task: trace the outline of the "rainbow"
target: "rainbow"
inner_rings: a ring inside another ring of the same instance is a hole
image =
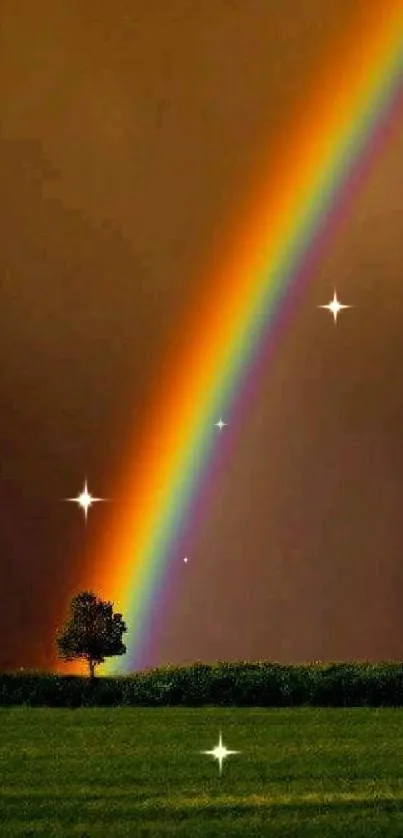
[[[111,674],[144,664],[147,639],[155,618],[154,605],[160,603],[165,573],[184,533],[193,525],[204,489],[211,477],[219,431],[213,425],[221,415],[235,417],[234,400],[244,400],[247,387],[259,381],[258,362],[262,347],[272,340],[296,296],[289,293],[309,277],[335,223],[345,215],[369,162],[378,148],[393,114],[400,112],[403,59],[403,5],[401,0],[367,0],[347,29],[343,43],[335,44],[317,75],[317,85],[293,117],[267,167],[259,166],[259,186],[243,221],[214,258],[200,299],[195,299],[184,328],[186,339],[178,340],[162,371],[159,390],[154,396],[144,431],[129,451],[119,493],[128,500],[108,525],[101,550],[97,547],[89,558],[89,573],[86,580],[97,593],[113,601],[126,620],[128,655],[105,663],[104,673]],[[226,428],[225,446],[233,445],[236,421]]]

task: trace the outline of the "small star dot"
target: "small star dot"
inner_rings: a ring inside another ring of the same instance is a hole
[[[225,422],[220,418],[218,422],[214,424],[221,430],[219,431],[221,431],[223,427],[227,425],[227,423]]]

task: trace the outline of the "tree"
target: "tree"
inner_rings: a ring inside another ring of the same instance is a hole
[[[127,630],[121,614],[113,614],[113,604],[109,602],[104,602],[92,592],[86,590],[72,598],[70,605],[70,614],[64,625],[57,633],[56,641],[60,658],[66,661],[82,658],[87,659],[90,679],[95,678],[95,666],[104,662],[105,658],[126,653],[126,647],[122,641],[122,636]]]

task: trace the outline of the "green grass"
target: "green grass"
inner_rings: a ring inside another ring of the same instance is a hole
[[[281,836],[336,836],[343,838],[403,836],[403,709],[339,709],[303,708],[288,709],[194,708],[106,708],[74,709],[21,708],[0,709],[0,838],[85,838],[114,838],[152,836],[199,838]],[[242,753],[226,758],[220,778],[217,760],[198,752],[214,748],[221,728],[225,745]]]

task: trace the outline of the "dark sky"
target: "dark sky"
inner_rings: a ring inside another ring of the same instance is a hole
[[[148,402],[167,348],[202,280],[213,241],[244,205],[240,197],[256,174],[256,161],[276,137],[289,112],[315,82],[315,70],[328,45],[348,28],[351,0],[204,0],[203,4],[183,0],[1,0],[0,108],[0,667],[51,665],[54,633],[79,576],[81,559],[107,526],[107,507],[94,507],[86,530],[79,509],[58,499],[79,493],[86,471],[92,492],[121,501],[114,476],[121,470],[128,448],[147,420]],[[395,129],[310,284],[267,369],[258,394],[239,431],[237,446],[218,484],[146,664],[204,659],[270,658],[282,661],[401,657],[403,645],[403,287],[403,121]],[[315,307],[330,300],[336,286],[340,300],[354,305],[333,326],[331,315]]]

